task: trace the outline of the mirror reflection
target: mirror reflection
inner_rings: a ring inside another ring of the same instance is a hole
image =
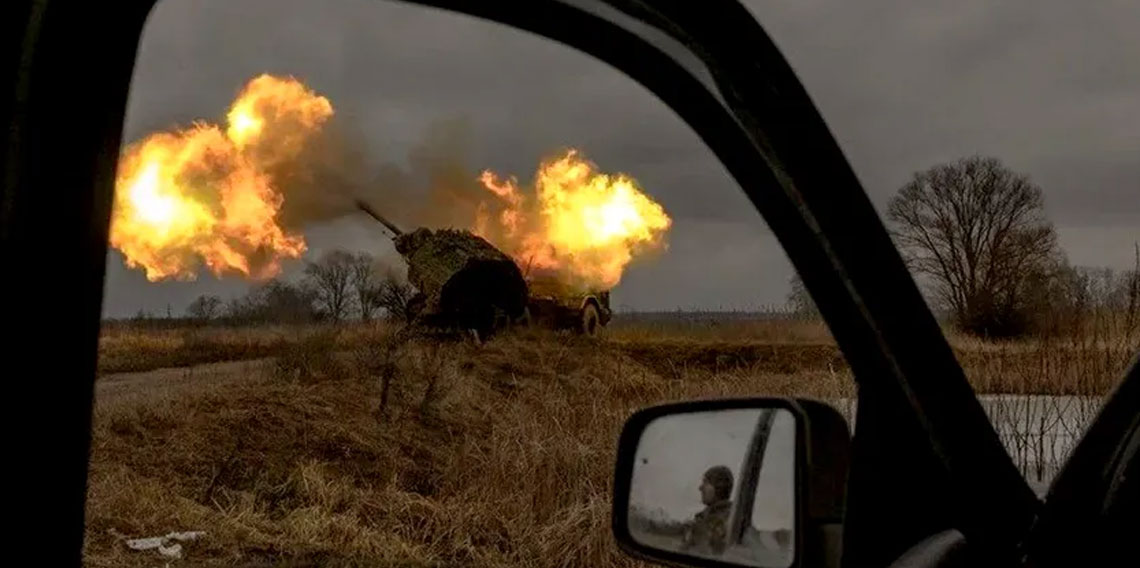
[[[628,523],[631,536],[639,543],[652,548],[742,565],[772,568],[791,566],[794,554],[795,498],[795,416],[785,409],[733,409],[662,416],[647,425],[637,447],[631,481]]]

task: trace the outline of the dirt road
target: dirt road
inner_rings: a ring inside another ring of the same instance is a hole
[[[175,368],[166,368],[142,372],[110,373],[99,376],[95,385],[95,404],[99,407],[123,404],[141,404],[171,397],[184,396],[192,391],[201,392],[204,388],[233,381],[257,379],[265,377],[273,361],[273,357],[253,360],[222,362]]]

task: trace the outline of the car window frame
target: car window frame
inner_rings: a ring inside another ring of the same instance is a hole
[[[605,3],[665,31],[703,61],[716,80],[716,94],[682,65],[637,34],[581,9],[555,0],[474,2],[423,0],[412,3],[464,13],[542,35],[600,59],[645,86],[687,122],[728,169],[762,215],[804,281],[860,384],[860,416],[871,416],[861,404],[866,397],[881,400],[876,410],[916,429],[910,444],[929,445],[931,475],[946,474],[954,495],[962,495],[966,536],[1008,552],[1030,530],[1038,503],[997,440],[944,337],[837,143],[786,61],[747,10],[735,2],[717,0],[696,6],[659,2],[613,0]],[[5,174],[0,222],[0,251],[12,262],[39,271],[37,279],[4,279],[4,297],[18,298],[3,326],[13,335],[12,366],[16,373],[36,373],[36,338],[52,337],[56,349],[72,355],[59,359],[58,374],[89,379],[63,383],[19,385],[15,393],[37,417],[25,427],[44,429],[36,440],[21,440],[16,450],[36,465],[21,473],[22,486],[45,488],[25,495],[51,498],[17,508],[29,512],[27,526],[69,523],[65,540],[75,546],[53,546],[61,565],[80,561],[91,406],[114,168],[121,142],[123,113],[141,31],[154,0],[137,0],[96,6],[40,0],[6,5],[11,32],[3,70],[13,86],[1,100],[0,117],[9,126],[4,140]],[[57,268],[44,259],[63,250],[74,251],[75,264]],[[45,470],[64,474],[64,492],[43,487]],[[77,87],[86,96],[75,109],[65,107]],[[42,154],[51,147],[55,163]]]

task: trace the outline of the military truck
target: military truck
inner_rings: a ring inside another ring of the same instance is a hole
[[[528,303],[527,307],[529,319],[538,326],[556,329],[570,329],[589,336],[594,336],[613,318],[608,290],[583,290],[570,287],[563,283],[551,273],[527,274],[528,294]]]
[[[408,262],[408,281],[418,291],[408,304],[408,321],[437,329],[465,331],[479,340],[485,340],[499,330],[512,325],[535,325],[556,329],[570,329],[593,337],[612,317],[608,291],[576,291],[558,281],[553,273],[539,271],[525,278],[515,261],[484,239],[467,231],[446,229],[434,230],[421,228],[407,234],[361,200],[356,205],[392,232],[395,249]]]

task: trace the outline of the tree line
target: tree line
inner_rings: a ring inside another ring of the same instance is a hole
[[[1072,266],[1058,245],[1055,227],[1045,214],[1043,191],[1025,175],[1012,171],[993,157],[973,156],[918,172],[888,201],[887,220],[893,239],[925,291],[932,307],[945,314],[954,326],[970,334],[992,337],[1007,337],[1064,331],[1092,313],[1110,313],[1123,318],[1127,330],[1140,325],[1140,245],[1136,245],[1136,266],[1130,271]],[[814,314],[816,309],[800,279],[794,276],[788,305],[799,313]]]
[[[201,322],[221,322],[243,324],[268,323],[301,323],[322,322],[337,323],[353,318],[369,321],[379,316],[392,319],[406,318],[408,304],[415,292],[413,288],[390,268],[383,267],[371,254],[333,250],[323,254],[318,260],[306,262],[301,280],[292,281],[277,278],[251,288],[244,296],[225,301],[215,295],[200,295],[188,306],[186,313],[189,318]]]

